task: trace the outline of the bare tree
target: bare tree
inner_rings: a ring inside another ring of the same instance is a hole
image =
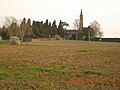
[[[92,22],[91,21],[90,25],[93,30],[94,34],[94,37],[102,37],[103,36],[103,32],[101,30],[100,25],[96,20]]]
[[[5,23],[4,21],[3,23],[6,28],[8,27],[13,23],[17,23],[18,21],[16,18],[11,16],[12,17],[7,17],[6,15],[5,19]]]
[[[73,29],[78,30],[79,28],[79,24],[80,20],[79,19],[75,19],[73,25]]]

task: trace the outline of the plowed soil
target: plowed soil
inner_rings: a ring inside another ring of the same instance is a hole
[[[22,45],[0,45],[0,90],[120,90],[120,43],[97,42],[91,42],[89,48],[88,42],[63,40],[64,41],[45,41],[37,42],[25,43]],[[97,79],[99,81],[94,81],[93,79]],[[86,79],[90,79],[91,78],[92,82]],[[82,78],[82,81],[78,80]]]

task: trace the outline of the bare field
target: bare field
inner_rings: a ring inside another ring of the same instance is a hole
[[[90,47],[88,47],[88,42],[80,41],[71,41],[67,40],[65,41],[45,41],[30,43],[25,43],[22,45],[16,46],[18,45],[0,45],[0,90],[120,90],[120,43],[97,42],[92,42],[90,43]]]

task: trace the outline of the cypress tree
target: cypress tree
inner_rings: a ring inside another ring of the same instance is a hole
[[[39,22],[38,24],[40,35],[40,37],[43,37],[41,38],[46,37],[44,28],[43,21]]]
[[[15,23],[13,23],[9,26],[11,27],[6,28],[8,29],[8,32],[9,36],[18,36],[19,35],[18,30],[17,24]]]
[[[37,22],[33,21],[32,27],[33,33],[33,37],[35,38],[39,38],[40,35],[38,25],[39,22]]]
[[[44,24],[44,29],[46,38],[47,37],[49,37],[49,29],[48,22],[48,18]]]
[[[21,42],[23,42],[23,39],[25,35],[26,29],[26,19],[24,18],[20,25],[20,32]]]
[[[52,28],[51,23],[50,21],[48,26],[49,28],[49,39],[52,35]]]
[[[26,24],[26,29],[25,34],[28,38],[29,37],[33,34],[31,23],[31,20],[29,18]]]
[[[0,28],[0,35],[1,37],[1,32],[2,30],[0,26]]]
[[[54,20],[54,22],[52,24],[52,37],[54,37],[57,33],[57,29],[56,20]]]
[[[62,23],[62,21],[60,20],[58,28],[58,35],[61,35],[59,36],[64,37],[64,29]]]
[[[3,40],[8,39],[9,39],[9,36],[7,32],[7,29],[4,25],[1,29],[1,35]]]

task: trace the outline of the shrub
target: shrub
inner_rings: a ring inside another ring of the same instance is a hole
[[[10,40],[2,40],[1,39],[0,44],[9,44],[10,42]]]
[[[10,43],[14,45],[16,45],[17,43],[17,45],[21,44],[20,39],[18,36],[11,36],[10,39]]]
[[[2,41],[2,37],[0,35],[0,41]]]
[[[61,36],[60,35],[56,35],[53,37],[57,39],[55,40],[62,40]]]
[[[2,43],[2,37],[0,35],[0,43]]]

